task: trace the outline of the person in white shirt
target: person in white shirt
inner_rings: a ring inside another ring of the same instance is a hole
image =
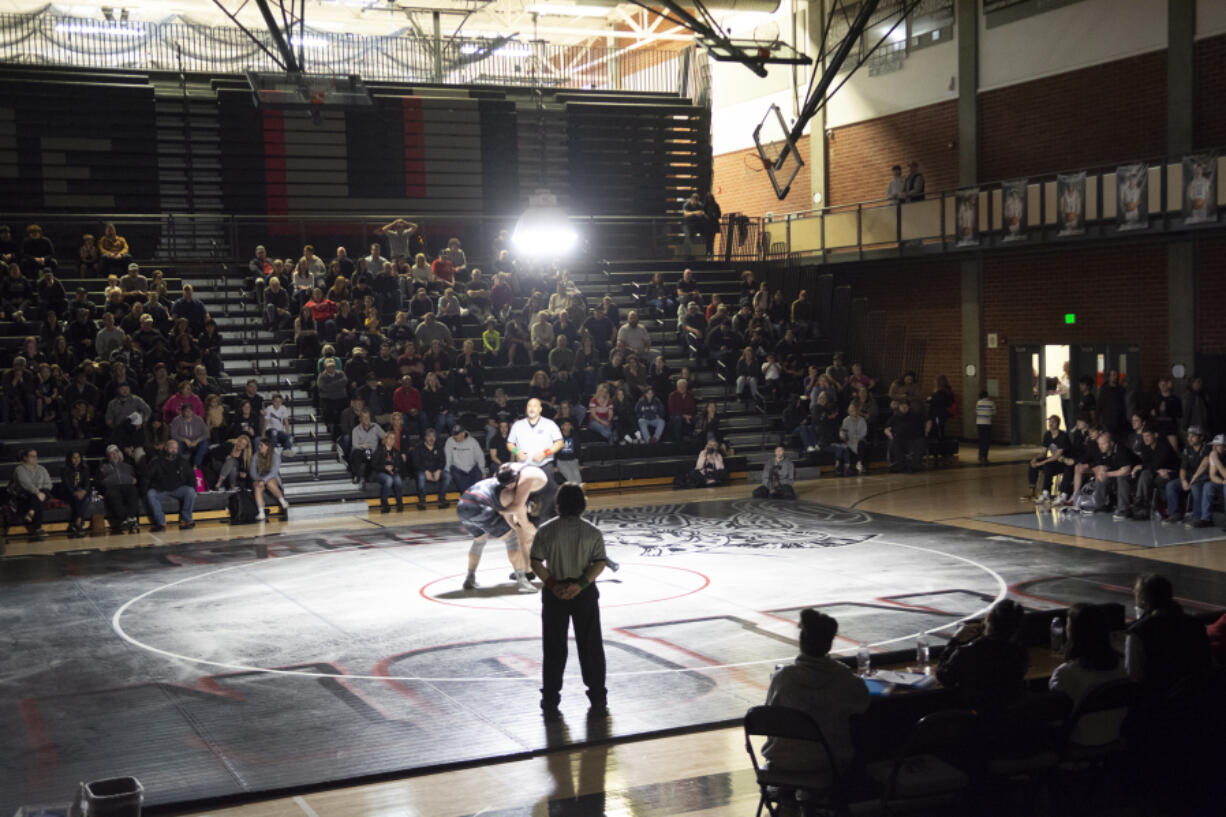
[[[554,477],[554,455],[563,447],[563,439],[560,429],[553,421],[541,415],[542,406],[539,399],[533,398],[527,402],[524,418],[518,420],[512,425],[508,439],[508,448],[515,461],[539,467],[548,478],[545,486],[539,492],[540,510],[538,515],[540,519],[548,519],[554,515],[554,505],[558,486]]]
[[[292,450],[293,444],[293,439],[291,427],[291,413],[289,407],[284,405],[283,396],[277,393],[272,395],[271,403],[263,409],[262,413],[264,418],[267,435],[272,445],[281,448],[287,452]]]
[[[988,461],[988,454],[991,440],[992,420],[995,413],[995,406],[987,391],[981,391],[976,406],[976,423],[978,438],[978,458],[980,465],[986,465]]]
[[[842,421],[839,432],[841,443],[837,450],[836,475],[850,476],[853,462],[857,472],[863,474],[865,469],[864,460],[868,430],[867,422],[860,414],[858,405],[853,402],[848,405],[847,415]]]
[[[1197,223],[1211,220],[1209,214],[1212,192],[1210,182],[1205,175],[1204,169],[1199,163],[1194,166],[1193,177],[1188,183],[1186,193],[1186,204],[1188,215],[1186,219],[1186,223]]]
[[[1049,680],[1049,687],[1052,691],[1065,693],[1071,698],[1074,712],[1092,690],[1106,683],[1128,677],[1123,663],[1111,644],[1107,620],[1101,608],[1079,603],[1069,609],[1067,619],[1068,646],[1065,652],[1065,662],[1056,667]],[[1121,725],[1127,713],[1126,707],[1092,714],[1078,720],[1068,739],[1073,743],[1085,746],[1097,746],[1111,743],[1118,738]]]
[[[895,165],[891,167],[892,177],[887,187],[886,198],[891,202],[901,203],[905,198],[905,180],[902,175],[901,165]]]

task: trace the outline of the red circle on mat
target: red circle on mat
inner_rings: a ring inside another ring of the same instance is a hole
[[[700,592],[710,585],[711,581],[707,575],[692,569],[673,565],[621,562],[622,567],[660,569],[676,571],[692,575],[695,586],[682,592],[675,592],[670,595],[624,602],[600,603],[602,609],[644,605],[674,600]],[[538,608],[534,605],[529,608],[519,608],[502,604],[479,604],[480,598],[457,600],[439,598],[430,594],[430,588],[444,582],[454,582],[457,587],[465,574],[459,573],[437,579],[422,586],[418,593],[427,600],[444,605],[501,612],[511,612],[517,610],[536,613]],[[518,596],[498,596],[490,601],[500,601]],[[520,598],[533,598],[525,595]]]

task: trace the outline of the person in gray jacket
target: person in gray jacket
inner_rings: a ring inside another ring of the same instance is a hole
[[[263,437],[258,442],[256,454],[250,459],[249,470],[257,508],[256,522],[266,520],[264,491],[270,492],[280,505],[284,512],[288,512],[289,504],[284,495],[280,482],[279,470],[281,459],[281,451],[272,445],[267,437]]]
[[[461,494],[474,484],[484,478],[484,469],[485,455],[478,444],[461,424],[455,424],[452,429],[452,434],[443,445],[446,464],[454,486]]]
[[[110,441],[120,447],[126,455],[135,462],[139,462],[144,457],[143,444],[143,427],[148,423],[152,413],[148,404],[141,398],[132,394],[130,384],[126,381],[119,385],[117,396],[108,403],[105,414],[105,421],[110,433]]]
[[[50,476],[46,468],[39,464],[37,451],[31,447],[19,451],[19,462],[14,471],[10,491],[13,495],[18,512],[33,540],[46,540],[47,535],[42,526],[43,515],[52,486]]]
[[[794,490],[795,470],[793,462],[787,458],[784,446],[776,446],[773,458],[766,463],[763,468],[761,483],[753,492],[754,498],[773,499],[795,499],[796,495]]]
[[[133,466],[124,460],[122,450],[116,445],[112,444],[106,448],[106,460],[100,465],[95,482],[102,490],[104,501],[109,517],[113,520],[122,520],[116,532],[138,533],[140,512],[138,484]]]
[[[853,401],[848,407],[848,412],[841,424],[839,432],[840,443],[834,447],[836,455],[836,475],[851,476],[853,462],[857,473],[864,474],[865,467],[866,441],[868,430],[867,422],[860,414],[858,405]]]

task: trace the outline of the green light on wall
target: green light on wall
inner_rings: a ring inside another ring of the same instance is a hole
[[[1066,313],[1064,317],[1064,321],[1066,325],[1072,325],[1076,323],[1077,317],[1075,313]]]

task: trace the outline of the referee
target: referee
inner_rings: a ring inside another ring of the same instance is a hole
[[[526,416],[513,424],[508,435],[508,449],[516,461],[536,466],[544,472],[547,478],[545,487],[539,492],[540,508],[538,519],[544,520],[552,517],[558,488],[554,475],[554,455],[563,447],[563,437],[557,424],[541,415],[542,407],[539,399],[533,398],[527,402],[525,410]]]
[[[567,654],[568,629],[572,620],[581,672],[590,703],[589,716],[601,717],[607,714],[606,667],[601,631],[596,579],[604,569],[606,560],[603,536],[598,528],[580,517],[586,507],[585,493],[579,484],[567,482],[557,492],[557,517],[540,526],[531,548],[531,569],[545,582],[542,597],[543,680],[541,707],[545,718],[560,717],[559,705]]]

